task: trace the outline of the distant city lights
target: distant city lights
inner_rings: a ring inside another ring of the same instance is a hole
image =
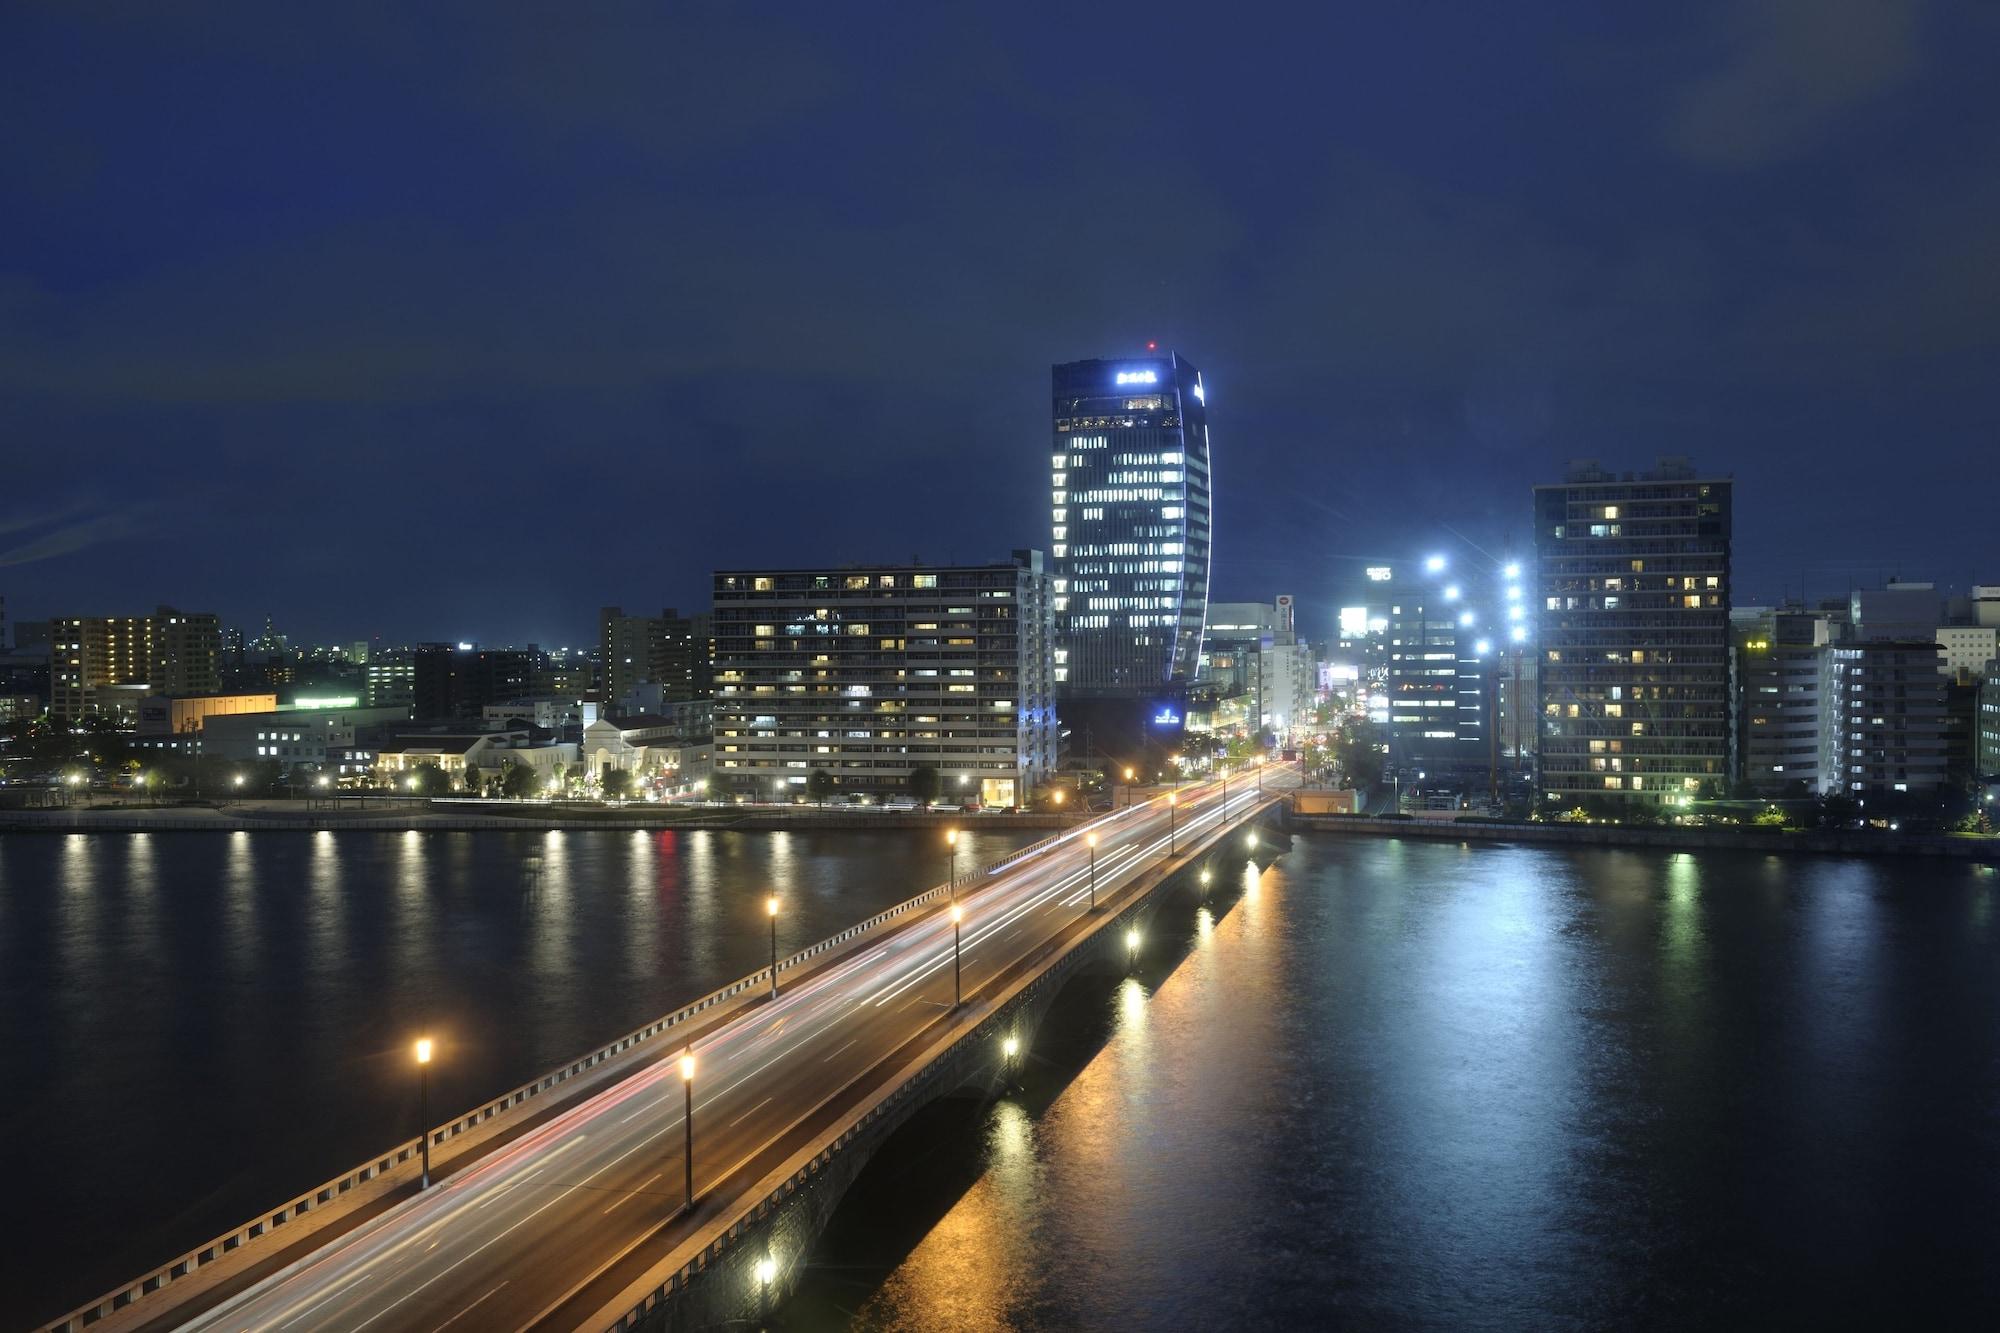
[[[1521,567],[1518,562],[1510,562],[1503,568],[1503,573],[1506,578],[1511,580],[1520,578]]]
[[[1442,572],[1447,564],[1444,555],[1431,555],[1425,561],[1425,568],[1428,572],[1435,573]]]
[[[1446,601],[1457,601],[1461,594],[1460,588],[1455,585],[1447,585],[1443,590],[1443,595]]]
[[[1474,614],[1469,610],[1460,613],[1458,619],[1458,623],[1462,626],[1470,627],[1474,622]]]

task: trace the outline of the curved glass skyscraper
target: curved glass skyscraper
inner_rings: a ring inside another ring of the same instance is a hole
[[[1211,490],[1204,386],[1196,368],[1169,352],[1116,360],[1088,360],[1053,366],[1052,538],[1058,691],[1064,698],[1163,696],[1193,678],[1204,632],[1210,571]]]

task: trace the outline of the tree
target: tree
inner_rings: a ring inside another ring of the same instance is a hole
[[[939,787],[940,775],[935,767],[928,765],[920,765],[911,771],[908,781],[909,793],[919,805],[927,806],[936,799]]]
[[[809,774],[806,785],[807,794],[810,799],[823,806],[827,798],[833,794],[835,784],[830,774],[823,769],[815,768]]]
[[[481,794],[483,775],[477,767],[469,763],[465,767],[463,775],[463,785],[468,795],[477,796]]]
[[[1365,720],[1355,720],[1343,727],[1331,747],[1334,758],[1340,768],[1349,787],[1364,790],[1371,788],[1380,782],[1383,770],[1382,739],[1379,726]]]
[[[501,793],[511,799],[525,799],[535,795],[540,784],[532,767],[517,760],[510,760],[505,769],[501,781]]]
[[[1710,777],[1701,781],[1697,788],[1696,799],[1703,801],[1713,801],[1721,799],[1723,792],[1722,784],[1718,779]]]
[[[631,774],[626,770],[618,768],[611,768],[604,773],[601,782],[602,795],[606,799],[621,799],[627,795],[631,787]]]
[[[449,789],[449,778],[436,763],[422,763],[413,767],[406,776],[405,782],[406,788],[423,797],[435,796]]]

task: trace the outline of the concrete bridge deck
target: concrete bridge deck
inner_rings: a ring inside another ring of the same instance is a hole
[[[817,954],[817,971],[782,984],[775,1001],[742,989],[693,1039],[694,1082],[684,1085],[677,1065],[689,1027],[635,1033],[618,1053],[629,1072],[418,1195],[403,1183],[380,1211],[318,1244],[295,1245],[264,1263],[238,1257],[236,1282],[185,1281],[183,1273],[80,1312],[48,1328],[192,1328],[695,1327],[754,1314],[782,1295],[808,1245],[872,1147],[932,1096],[1004,1073],[1007,1038],[1021,1041],[1069,971],[1127,947],[1126,932],[1161,888],[1230,837],[1254,838],[1249,822],[1272,811],[1293,775],[1270,769],[1263,793],[1246,777],[1188,788],[1060,833],[963,889],[958,927],[934,898],[896,930]],[[687,1106],[693,1109],[695,1207],[685,1207]],[[406,1179],[414,1164],[399,1156],[384,1174]],[[953,1005],[954,957],[965,1003]]]

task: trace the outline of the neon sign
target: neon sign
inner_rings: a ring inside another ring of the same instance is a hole
[[[1154,716],[1152,720],[1155,726],[1172,726],[1179,725],[1183,719],[1170,707],[1162,707]]]
[[[1136,384],[1156,384],[1158,380],[1156,371],[1150,370],[1121,371],[1116,374],[1115,381],[1118,385]]]

